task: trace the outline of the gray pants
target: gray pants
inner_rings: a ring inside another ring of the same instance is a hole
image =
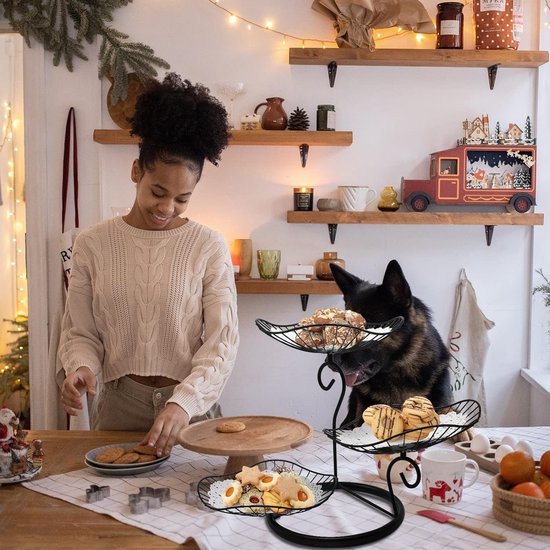
[[[91,416],[91,429],[98,430],[136,431],[147,432],[151,428],[157,416],[164,407],[167,400],[172,396],[175,385],[157,388],[141,384],[126,376],[119,379],[103,384],[99,394],[94,400]],[[206,414],[191,418],[191,423],[222,416],[220,406],[216,403]]]

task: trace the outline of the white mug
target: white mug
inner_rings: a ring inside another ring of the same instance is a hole
[[[338,186],[339,196],[343,212],[344,211],[365,211],[368,205],[375,199],[377,194],[375,190],[367,186]]]
[[[400,460],[393,465],[390,476],[392,483],[402,483],[401,474],[402,474],[408,482],[413,482],[417,477],[414,466],[409,462],[405,460]],[[391,462],[401,454],[381,454],[373,456],[375,459],[379,477],[384,480],[387,480],[387,471]],[[417,452],[407,452],[406,456],[412,460],[418,465],[421,461],[421,456],[423,451],[422,449]]]
[[[454,504],[461,500],[463,488],[469,487],[477,480],[479,473],[479,467],[476,462],[468,458],[462,453],[452,450],[445,450],[431,449],[424,452],[421,460],[422,480],[423,498],[436,503],[447,504]],[[467,465],[473,469],[471,479],[465,481],[465,472]]]

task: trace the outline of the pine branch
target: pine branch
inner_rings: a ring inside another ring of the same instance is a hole
[[[129,4],[133,0],[0,0],[4,15],[14,30],[22,35],[28,47],[31,47],[32,39],[42,43],[46,51],[52,52],[53,64],[57,66],[62,58],[68,70],[73,71],[75,57],[84,60],[88,59],[84,52],[84,42],[91,43],[97,38],[101,39],[98,74],[100,78],[109,74],[114,79],[113,102],[127,98],[128,82],[128,72],[135,72],[142,82],[157,76],[157,68],[169,69],[170,65],[164,60],[154,54],[154,50],[143,43],[130,41],[128,35],[108,25],[113,19],[114,11]]]

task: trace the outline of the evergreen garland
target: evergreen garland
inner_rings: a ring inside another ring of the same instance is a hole
[[[99,55],[99,78],[110,74],[113,78],[112,102],[116,103],[119,99],[126,99],[128,90],[128,72],[134,72],[144,82],[158,75],[155,67],[170,69],[170,64],[155,55],[153,49],[143,43],[129,41],[129,35],[121,32],[108,25],[113,19],[112,15],[115,10],[128,4],[131,0],[0,0],[0,7],[3,7],[4,16],[15,31],[22,35],[28,47],[31,47],[31,40],[34,39],[43,44],[44,48],[53,53],[53,62],[56,67],[62,58],[69,72],[73,70],[73,61],[75,57],[86,60],[83,42],[91,43],[98,36],[102,39]]]
[[[24,408],[21,412],[21,416],[29,418],[29,359],[28,336],[28,318],[22,316],[13,320],[5,319],[3,320],[14,325],[14,330],[8,330],[8,333],[17,335],[16,340],[9,343],[11,350],[8,354],[0,356],[0,406],[6,400],[15,392],[22,390],[25,396]]]

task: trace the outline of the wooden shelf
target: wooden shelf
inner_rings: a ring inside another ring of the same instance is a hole
[[[353,133],[349,131],[298,131],[286,130],[280,131],[258,130],[232,130],[229,145],[260,145],[283,146],[298,146],[305,144],[316,146],[350,146],[353,141]],[[139,137],[131,136],[129,130],[115,129],[95,129],[93,136],[95,142],[103,144],[123,145],[139,143]]]
[[[338,65],[381,66],[449,67],[475,67],[488,68],[495,65],[505,68],[535,68],[549,61],[548,51],[475,50],[421,49],[379,49],[372,51],[362,48],[289,48],[289,63],[297,65],[327,65],[334,60]]]
[[[494,88],[498,68],[535,68],[549,61],[548,51],[473,50],[429,49],[380,49],[372,51],[364,48],[289,48],[289,63],[303,65],[327,65],[330,87],[334,86],[338,65],[440,67],[473,67],[486,68],[488,73],[490,89]]]
[[[486,212],[411,212],[407,211],[385,212],[365,212],[307,211],[287,211],[287,223],[327,224],[331,243],[334,244],[338,224],[388,224],[433,225],[484,225],[487,245],[491,244],[494,226],[501,225],[521,225],[525,226],[544,225],[544,213]]]
[[[291,223],[362,224],[397,224],[430,225],[446,224],[451,225],[543,225],[544,219],[544,213],[527,213],[523,214],[507,212],[411,212],[407,211],[385,212],[368,211],[364,212],[310,211],[287,211],[287,222]]]
[[[336,295],[341,293],[336,283],[333,281],[312,280],[308,281],[291,281],[284,279],[271,280],[253,279],[236,280],[236,286],[238,294],[287,294],[300,295],[301,298],[302,310],[306,312],[309,295],[313,294],[318,295]]]

